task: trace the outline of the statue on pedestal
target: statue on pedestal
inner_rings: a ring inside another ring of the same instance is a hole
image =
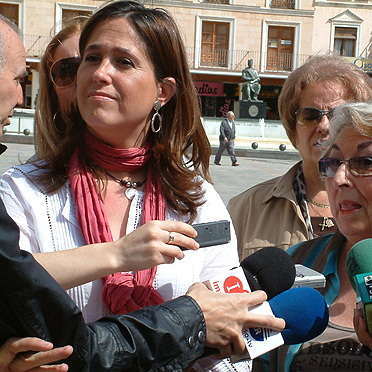
[[[260,78],[257,70],[253,68],[253,61],[251,58],[248,62],[248,66],[242,70],[242,76],[244,83],[242,89],[242,100],[257,101],[258,99],[258,95],[262,86],[259,84]]]

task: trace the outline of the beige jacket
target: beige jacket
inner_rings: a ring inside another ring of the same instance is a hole
[[[294,165],[289,171],[282,176],[264,182],[255,186],[232,198],[229,202],[227,207],[231,216],[237,236],[239,257],[241,260],[263,247],[270,246],[277,246],[285,250],[291,246],[303,241],[308,240],[308,233],[305,221],[296,200],[296,198],[293,188],[293,181],[297,170],[301,162]]]

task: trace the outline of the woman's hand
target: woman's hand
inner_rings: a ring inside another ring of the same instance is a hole
[[[356,333],[359,340],[363,345],[368,346],[371,350],[372,348],[372,338],[370,334],[368,332],[366,322],[365,320],[361,309],[356,309],[354,313],[354,320],[353,318],[354,328]]]
[[[178,221],[150,221],[129,234],[124,236],[116,241],[82,246],[77,248],[53,252],[35,253],[34,257],[54,278],[65,290],[119,272],[144,270],[166,263],[172,263],[176,258],[181,260],[184,256],[180,246],[190,250],[196,250],[199,246],[193,238],[198,234],[191,225]]]
[[[264,291],[255,291],[251,293],[240,294],[228,293],[216,293],[209,290],[201,283],[195,283],[189,290],[187,294],[192,297],[197,301],[203,312],[207,327],[207,337],[206,344],[211,347],[219,349],[220,353],[219,357],[224,358],[229,357],[233,354],[243,354],[246,349],[245,342],[242,335],[244,330],[251,327],[258,327],[269,328],[278,331],[282,331],[285,327],[285,320],[267,315],[254,314],[248,310],[266,301],[267,297]]]
[[[0,372],[21,372],[25,371],[34,372],[43,372],[41,371],[55,372],[68,371],[68,367],[66,364],[50,365],[47,364],[68,358],[73,353],[73,348],[69,346],[53,349],[53,344],[49,342],[36,338],[28,337],[30,338],[12,338],[7,340],[0,348]]]
[[[163,263],[173,263],[176,258],[181,260],[184,256],[184,252],[178,247],[182,247],[191,250],[196,250],[199,246],[193,238],[198,234],[191,225],[178,221],[150,221],[129,234],[119,239],[115,242],[116,246],[116,256],[118,261],[113,264],[119,265],[118,271],[136,271],[151,268]]]

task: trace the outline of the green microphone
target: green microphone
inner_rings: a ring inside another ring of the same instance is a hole
[[[368,331],[372,335],[372,239],[365,239],[355,244],[350,250],[347,256],[346,263],[349,279],[353,287],[357,294],[358,308],[362,308],[367,325]]]

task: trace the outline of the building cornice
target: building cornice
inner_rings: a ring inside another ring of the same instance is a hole
[[[195,2],[184,1],[170,0],[143,0],[143,3],[147,5],[158,6],[165,6],[174,7],[195,9],[202,10],[210,10],[228,12],[250,13],[261,14],[280,15],[291,16],[314,17],[314,10],[288,9],[282,9],[252,6],[239,5],[229,4],[218,4]]]
[[[315,1],[313,6],[324,7],[345,8],[372,9],[372,4],[368,2],[369,3],[359,2],[360,3],[345,1]]]
[[[196,69],[190,69],[190,73],[197,75],[199,74],[219,76],[228,76],[241,77],[242,74],[241,71],[223,71],[219,70],[213,71],[214,70]],[[289,75],[290,74],[282,73],[284,74],[280,74],[266,73],[264,72],[259,74],[260,78],[286,79]]]

